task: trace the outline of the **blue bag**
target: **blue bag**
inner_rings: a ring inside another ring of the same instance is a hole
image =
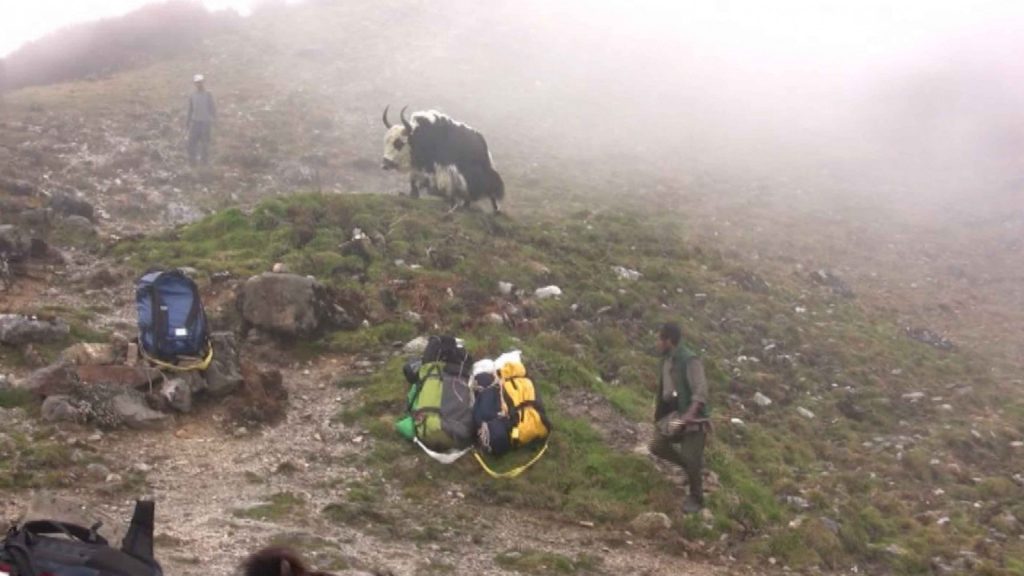
[[[179,270],[149,272],[137,281],[136,290],[140,346],[145,353],[155,358],[167,361],[174,361],[181,357],[202,357],[208,349],[208,325],[197,287],[191,279]]]

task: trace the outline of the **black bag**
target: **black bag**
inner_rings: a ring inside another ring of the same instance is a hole
[[[131,524],[119,550],[111,547],[105,539],[97,533],[101,522],[90,528],[53,520],[30,521],[11,529],[3,540],[0,552],[0,570],[14,576],[162,576],[162,570],[153,553],[154,517],[154,503],[150,501],[137,501]]]
[[[421,359],[423,365],[438,362],[443,363],[445,373],[465,379],[469,378],[473,363],[473,359],[461,342],[452,336],[444,335],[440,336],[429,336],[428,343]]]

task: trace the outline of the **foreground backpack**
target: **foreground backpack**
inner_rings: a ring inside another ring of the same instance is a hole
[[[138,280],[136,288],[140,350],[150,358],[167,362],[175,362],[185,357],[200,358],[209,355],[208,324],[196,284],[180,270],[148,272]]]
[[[119,549],[109,546],[108,541],[97,533],[99,524],[91,528],[53,520],[30,521],[11,529],[3,540],[0,550],[0,572],[17,576],[162,576],[162,570],[153,553],[154,517],[154,502],[138,500],[129,530]]]
[[[526,375],[525,366],[520,362],[509,362],[499,369],[498,375],[501,380],[501,390],[510,423],[510,441],[513,448],[527,445],[547,438],[551,428],[541,400],[534,384]]]
[[[412,420],[414,435],[425,447],[435,451],[460,450],[473,443],[473,395],[463,375],[447,372],[442,362],[432,362],[421,366],[418,373],[418,381],[411,387],[408,397],[408,413]]]

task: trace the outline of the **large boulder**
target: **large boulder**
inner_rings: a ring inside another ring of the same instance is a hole
[[[325,288],[313,278],[291,274],[264,273],[248,279],[240,290],[239,306],[244,320],[247,324],[280,336],[305,336],[314,335],[331,322],[338,313]]]
[[[215,332],[210,335],[210,340],[213,351],[213,360],[204,375],[206,382],[206,391],[217,398],[233,393],[243,381],[241,373],[238,345],[234,333],[230,332]]]
[[[62,339],[68,335],[70,330],[68,325],[60,319],[45,319],[15,314],[0,314],[0,343],[10,345],[18,346],[31,343],[45,343],[52,342]]]

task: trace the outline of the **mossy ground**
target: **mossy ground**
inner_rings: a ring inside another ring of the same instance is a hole
[[[541,509],[602,522],[622,522],[647,509],[668,511],[685,536],[708,538],[726,534],[741,552],[773,555],[786,565],[836,567],[868,563],[912,573],[964,549],[984,549],[983,564],[996,573],[1020,573],[1011,560],[1023,550],[1016,540],[988,546],[985,519],[1016,504],[1022,493],[1004,463],[1013,455],[1003,440],[1015,434],[977,417],[1001,405],[982,363],[965,354],[938,350],[909,339],[890,318],[795,275],[764,278],[731,264],[727,255],[688,244],[675,214],[628,210],[508,218],[470,210],[445,218],[438,203],[383,196],[306,194],[265,202],[248,213],[233,208],[195,224],[150,238],[122,243],[112,251],[139,270],[154,265],[192,266],[208,274],[227,270],[239,277],[263,271],[279,260],[361,301],[372,328],[330,334],[301,348],[305,354],[391,355],[393,344],[428,331],[458,333],[478,357],[520,348],[549,405],[555,431],[548,454],[522,478],[498,482],[485,477],[468,458],[450,467],[437,467],[397,437],[391,426],[403,409],[402,357],[394,357],[378,372],[351,385],[360,388],[360,403],[339,414],[340,420],[368,428],[375,441],[366,463],[400,482],[406,497],[427,498],[457,481],[480,503]],[[666,319],[682,321],[685,341],[704,354],[718,429],[708,451],[708,465],[720,478],[721,489],[708,499],[714,522],[679,516],[680,493],[645,457],[610,448],[597,431],[606,423],[571,418],[558,403],[563,390],[582,389],[603,397],[624,416],[637,422],[649,418],[656,361],[652,353],[655,328]],[[488,313],[510,311],[496,288],[499,281],[512,282],[524,291],[514,323],[497,326],[484,321]],[[552,284],[564,290],[560,300],[532,301],[533,289]],[[348,522],[356,502],[324,512],[335,521]],[[636,269],[643,276],[634,282],[616,277],[613,265]],[[772,397],[774,405],[760,410],[750,400],[756,391]],[[938,509],[957,519],[942,527],[927,519]],[[374,240],[357,248],[350,241],[355,227]],[[911,404],[902,395],[919,389],[929,392],[925,401]],[[879,551],[892,543],[906,551],[901,557]],[[801,510],[785,503],[794,495],[807,503]],[[518,454],[495,465],[510,466],[529,455]],[[835,521],[836,532],[819,530],[821,521]],[[798,414],[797,406],[813,411],[813,420]],[[942,403],[956,401],[957,410],[944,411]],[[418,457],[418,467],[402,465]],[[1002,410],[1021,410],[1011,402]]]

